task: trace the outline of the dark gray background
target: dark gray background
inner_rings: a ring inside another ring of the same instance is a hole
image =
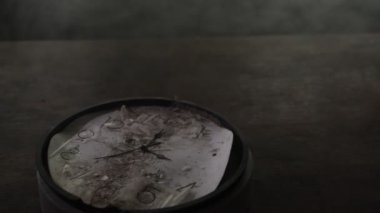
[[[251,213],[378,213],[380,209],[380,0],[135,0],[0,0],[0,212],[40,212],[34,166],[35,149],[50,128],[62,119],[84,107],[113,99],[141,96],[162,96],[195,102],[222,114],[238,128],[254,152],[255,168]]]
[[[67,116],[87,106],[114,99],[142,96],[161,96],[194,102],[218,112],[235,125],[253,150],[255,163],[250,213],[377,213],[380,209],[380,51],[380,35],[332,35],[326,36],[263,36],[239,38],[185,39],[162,39],[110,41],[64,41],[0,42],[0,142],[0,212],[39,212],[39,206],[34,164],[35,148],[43,139],[51,127]]]
[[[376,0],[2,0],[0,4],[0,39],[8,40],[13,39],[72,39],[95,38],[168,37],[217,36],[241,36],[261,34],[330,33],[346,33],[379,32],[380,28],[379,20],[380,16],[380,1]]]

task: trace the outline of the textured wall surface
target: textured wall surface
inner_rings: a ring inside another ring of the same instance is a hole
[[[253,179],[252,213],[376,213],[380,208],[380,154],[380,35],[335,36],[264,36],[234,39],[171,39],[115,41],[84,41],[0,42],[0,170],[0,212],[39,212],[39,207],[34,165],[35,148],[45,136],[48,130],[60,120],[84,107],[109,100],[137,96],[158,96],[173,97],[194,102],[220,113],[238,128],[254,152],[255,168]]]
[[[0,39],[62,39],[107,38],[154,37],[222,36],[289,33],[331,33],[364,32],[380,32],[380,1],[376,0],[107,0],[2,0],[0,4]]]

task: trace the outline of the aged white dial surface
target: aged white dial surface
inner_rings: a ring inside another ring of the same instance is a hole
[[[207,116],[192,110],[156,106],[138,107],[127,107],[123,106],[119,109],[90,115],[76,122],[52,138],[48,153],[50,173],[54,181],[65,190],[79,197],[87,204],[101,208],[112,205],[122,209],[154,209],[177,205],[203,196],[215,190],[223,177],[230,154],[233,138],[233,133],[229,130],[220,126]]]

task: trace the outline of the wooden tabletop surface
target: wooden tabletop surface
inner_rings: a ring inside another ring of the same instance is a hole
[[[38,197],[34,163],[36,147],[42,140],[49,129],[67,116],[85,107],[113,99],[154,96],[174,98],[194,102],[219,113],[236,126],[254,152],[255,168],[251,212],[269,213],[290,212],[312,213],[331,212],[380,212],[380,35],[357,35],[284,36],[199,39],[171,39],[92,41],[52,41],[0,42],[0,170],[0,212],[39,212]]]

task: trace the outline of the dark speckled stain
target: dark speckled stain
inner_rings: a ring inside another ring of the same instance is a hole
[[[379,186],[380,174],[380,59],[380,37],[376,35],[331,35],[327,36],[286,36],[204,39],[162,39],[119,41],[64,41],[0,43],[0,85],[1,89],[0,102],[0,167],[3,172],[0,178],[0,212],[39,212],[39,207],[34,166],[34,149],[51,127],[66,116],[79,110],[83,107],[112,99],[141,96],[161,96],[194,102],[220,113],[236,126],[253,150],[255,161],[255,170],[251,212],[299,212],[318,213],[325,212],[364,213],[377,212],[380,208]]]

